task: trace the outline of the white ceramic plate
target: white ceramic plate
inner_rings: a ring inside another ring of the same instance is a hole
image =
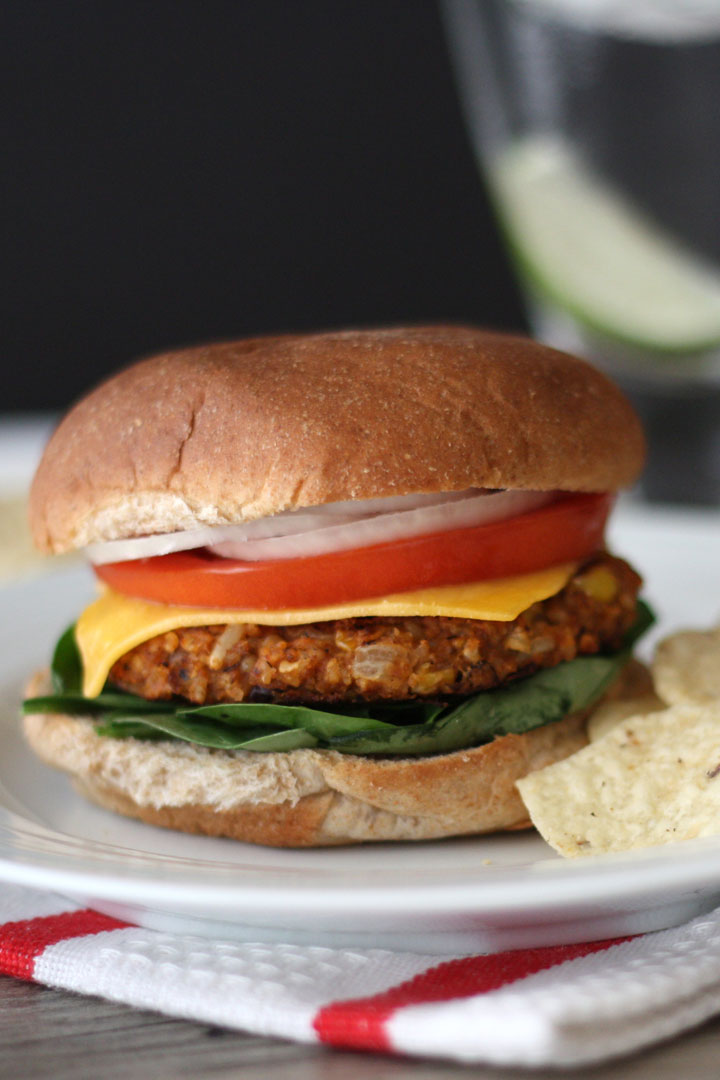
[[[154,928],[251,939],[391,947],[450,953],[586,940],[665,927],[708,910],[720,903],[720,837],[615,856],[563,862],[534,834],[341,849],[283,851],[173,833],[130,821],[89,805],[73,793],[65,777],[43,766],[26,750],[18,731],[17,706],[26,674],[46,661],[57,634],[76,614],[93,589],[87,573],[78,569],[18,584],[0,593],[3,617],[0,635],[0,879],[56,890],[110,913]],[[650,512],[623,507],[613,527],[613,547],[646,571],[646,593],[660,615],[656,635],[683,625],[705,626],[720,617],[720,515]]]

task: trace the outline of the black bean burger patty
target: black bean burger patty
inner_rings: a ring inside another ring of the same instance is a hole
[[[367,617],[280,627],[249,624],[179,629],[154,637],[121,657],[110,671],[110,681],[116,686],[149,699],[165,699],[177,695],[196,703],[240,701],[325,702],[446,698],[495,687],[507,681],[603,648],[616,648],[634,620],[640,578],[626,562],[603,553],[581,567],[560,593],[533,605],[510,623],[443,617]]]

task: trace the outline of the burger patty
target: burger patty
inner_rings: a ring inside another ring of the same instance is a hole
[[[634,621],[640,578],[626,562],[602,553],[583,565],[560,593],[531,606],[510,623],[447,617],[366,617],[281,627],[248,624],[180,629],[154,637],[121,657],[110,670],[110,681],[116,686],[149,699],[165,699],[178,695],[197,704],[240,701],[321,702],[355,702],[373,700],[443,699],[496,687],[508,681],[603,648],[616,649]]]

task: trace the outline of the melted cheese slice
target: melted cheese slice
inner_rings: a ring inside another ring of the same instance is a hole
[[[122,655],[153,637],[178,628],[224,624],[292,625],[366,616],[442,616],[510,622],[532,604],[552,596],[563,588],[576,569],[577,563],[568,563],[526,575],[477,583],[427,589],[321,608],[268,611],[171,606],[128,597],[108,589],[82,613],[76,624],[76,639],[83,660],[85,696],[93,697],[100,693],[112,666]]]

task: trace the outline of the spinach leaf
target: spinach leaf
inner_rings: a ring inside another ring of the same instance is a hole
[[[175,738],[199,745],[225,750],[242,748],[267,750],[272,749],[293,749],[303,746],[316,746],[318,741],[311,734],[301,729],[285,731],[278,731],[272,727],[259,724],[239,734],[231,727],[205,720],[198,722],[187,722],[181,713],[164,715],[156,714],[146,717],[139,723],[134,716],[108,715],[96,728],[98,734],[116,737],[148,737],[145,732],[152,738]]]
[[[97,724],[95,729],[98,734],[105,736],[117,738],[126,738],[131,737],[146,740],[166,740],[168,734],[141,721],[136,721],[132,718],[112,719],[110,714]]]
[[[259,725],[270,725],[282,729],[292,728],[305,730],[321,741],[327,741],[340,733],[350,735],[370,729],[385,732],[394,729],[395,725],[369,716],[356,716],[344,713],[337,713],[306,706],[251,703],[215,705],[183,710],[181,714],[184,719],[192,721],[195,717],[213,720],[237,727],[249,728]]]
[[[81,694],[83,676],[82,661],[75,637],[75,628],[73,623],[62,635],[58,641],[53,656],[51,666],[51,677],[54,690],[58,695],[71,694]]]
[[[67,693],[43,696],[27,699],[23,702],[22,709],[25,714],[34,713],[71,713],[77,715],[93,715],[102,714],[110,710],[119,709],[127,713],[162,713],[175,714],[176,704],[166,701],[151,701],[118,691],[104,691],[95,698],[86,698],[80,693]]]

